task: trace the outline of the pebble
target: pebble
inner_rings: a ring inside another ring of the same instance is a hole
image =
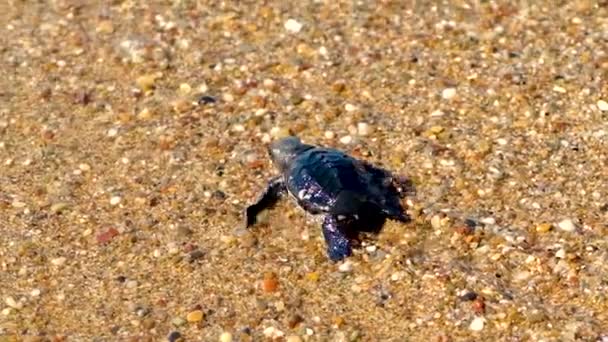
[[[370,125],[364,122],[361,122],[357,124],[357,134],[361,136],[366,136],[372,133],[372,129]]]
[[[274,138],[276,139],[286,137],[290,135],[291,135],[291,133],[289,129],[276,126],[270,130],[270,135]]]
[[[540,233],[544,233],[549,231],[552,229],[552,225],[548,223],[542,223],[536,226],[536,231]]]
[[[284,27],[288,32],[292,33],[296,33],[300,32],[303,27],[303,24],[294,19],[290,18],[284,23]]]
[[[222,342],[232,342],[233,338],[232,334],[228,332],[223,332],[220,336],[219,341]]]
[[[36,297],[40,296],[41,292],[41,290],[36,288],[34,289],[30,292],[30,294],[32,297]]]
[[[345,135],[347,136],[344,136],[340,138],[340,142],[343,144],[350,144],[352,141],[352,137],[349,135]]]
[[[327,139],[334,139],[335,137],[335,133],[331,131],[325,131],[324,136]]]
[[[67,258],[65,257],[59,257],[51,260],[51,263],[56,266],[62,266],[67,260]]]
[[[279,338],[283,336],[284,334],[283,332],[271,326],[272,327],[265,328],[263,332],[266,337],[271,338]]]
[[[107,136],[109,137],[113,137],[117,135],[118,133],[118,129],[116,128],[110,128],[107,132]]]
[[[121,202],[122,198],[119,196],[112,196],[110,200],[110,204],[114,206],[119,204]]]
[[[179,326],[177,327],[184,325],[186,322],[186,320],[181,317],[174,317],[171,322],[174,326]]]
[[[608,102],[607,102],[603,100],[599,100],[597,103],[597,106],[600,111],[608,111]]]
[[[348,103],[346,105],[345,103],[344,109],[348,112],[353,112],[357,110],[358,108],[358,107],[352,104]]]
[[[447,88],[442,91],[442,95],[443,99],[448,100],[449,100],[455,97],[456,93],[456,89],[454,88]]]
[[[353,268],[353,263],[349,260],[347,260],[338,267],[339,271],[344,273],[351,272]]]
[[[558,227],[562,230],[568,232],[573,232],[576,230],[576,226],[574,223],[571,219],[564,219],[558,223]]]
[[[78,166],[80,170],[86,172],[86,171],[90,171],[91,167],[90,165],[85,163],[80,163],[82,164],[78,164],[80,165]]]
[[[16,309],[20,309],[22,308],[22,304],[16,301],[13,297],[9,296],[5,298],[5,303],[10,307]]]
[[[130,280],[126,282],[125,286],[128,288],[133,289],[131,288],[136,288],[138,286],[138,282],[135,280]]]
[[[176,331],[174,331],[170,333],[167,338],[169,342],[176,342],[177,340],[181,338],[182,334]]]
[[[563,249],[559,249],[555,254],[555,257],[560,259],[564,259],[566,256],[566,251],[562,248]]]
[[[54,214],[58,214],[62,212],[70,206],[67,203],[63,202],[59,202],[54,204],[50,207],[50,211]]]
[[[100,244],[104,244],[110,242],[115,236],[119,235],[119,231],[114,228],[109,228],[108,230],[104,232],[97,235],[97,242]]]
[[[204,315],[202,311],[203,310],[196,310],[189,312],[186,317],[186,320],[191,323],[199,322],[203,319]]]
[[[477,316],[471,322],[469,328],[473,331],[479,331],[483,330],[485,322],[485,318]]]
[[[286,342],[302,342],[302,340],[299,336],[295,335],[291,335],[286,338]]]
[[[139,88],[143,91],[146,92],[151,90],[154,89],[156,80],[157,80],[158,76],[157,74],[148,74],[140,76],[136,79],[136,83]]]
[[[279,282],[276,273],[272,272],[267,272],[264,274],[264,278],[262,283],[262,287],[264,292],[269,293],[277,291],[279,284]]]

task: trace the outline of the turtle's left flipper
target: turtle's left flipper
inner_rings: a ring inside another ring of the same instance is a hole
[[[286,187],[282,176],[278,176],[270,180],[267,187],[263,193],[259,196],[256,202],[246,208],[245,213],[246,228],[248,228],[256,223],[257,217],[258,214],[265,209],[272,207],[281,197],[286,191]]]
[[[323,222],[322,227],[323,234],[327,245],[327,252],[330,259],[334,261],[339,261],[351,255],[352,251],[351,243],[345,231],[345,222],[341,222],[336,216],[330,214],[326,216]]]

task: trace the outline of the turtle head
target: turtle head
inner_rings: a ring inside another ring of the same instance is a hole
[[[295,157],[299,154],[313,147],[312,145],[303,144],[300,139],[294,136],[287,136],[289,137],[282,138],[270,144],[269,149],[269,153],[272,160],[276,167],[282,172],[283,172],[288,168]]]

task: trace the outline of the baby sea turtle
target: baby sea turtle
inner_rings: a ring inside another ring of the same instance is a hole
[[[351,239],[354,227],[363,231],[364,217],[369,218],[373,216],[381,217],[383,222],[387,218],[403,222],[410,220],[400,202],[403,192],[397,187],[408,184],[406,180],[397,185],[397,180],[387,171],[352,157],[338,150],[310,145],[302,143],[298,137],[290,136],[276,141],[269,146],[270,157],[282,175],[271,179],[266,189],[254,204],[247,207],[245,214],[247,228],[254,225],[259,212],[274,205],[284,193],[289,193],[304,210],[315,215],[324,215],[322,226],[323,235],[327,245],[327,252],[330,259],[337,261],[351,255]],[[369,224],[370,220],[364,220]]]

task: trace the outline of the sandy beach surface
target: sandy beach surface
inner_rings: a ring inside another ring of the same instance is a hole
[[[608,3],[604,1],[129,1],[3,1],[0,11],[0,341],[545,341],[608,341]],[[267,143],[291,133],[312,144],[335,147],[412,179],[418,192],[408,200],[411,223],[387,222],[378,236],[365,236],[347,262],[329,262],[318,223],[287,199],[260,215],[260,224],[244,232],[242,210],[255,199],[275,172],[267,154]]]

